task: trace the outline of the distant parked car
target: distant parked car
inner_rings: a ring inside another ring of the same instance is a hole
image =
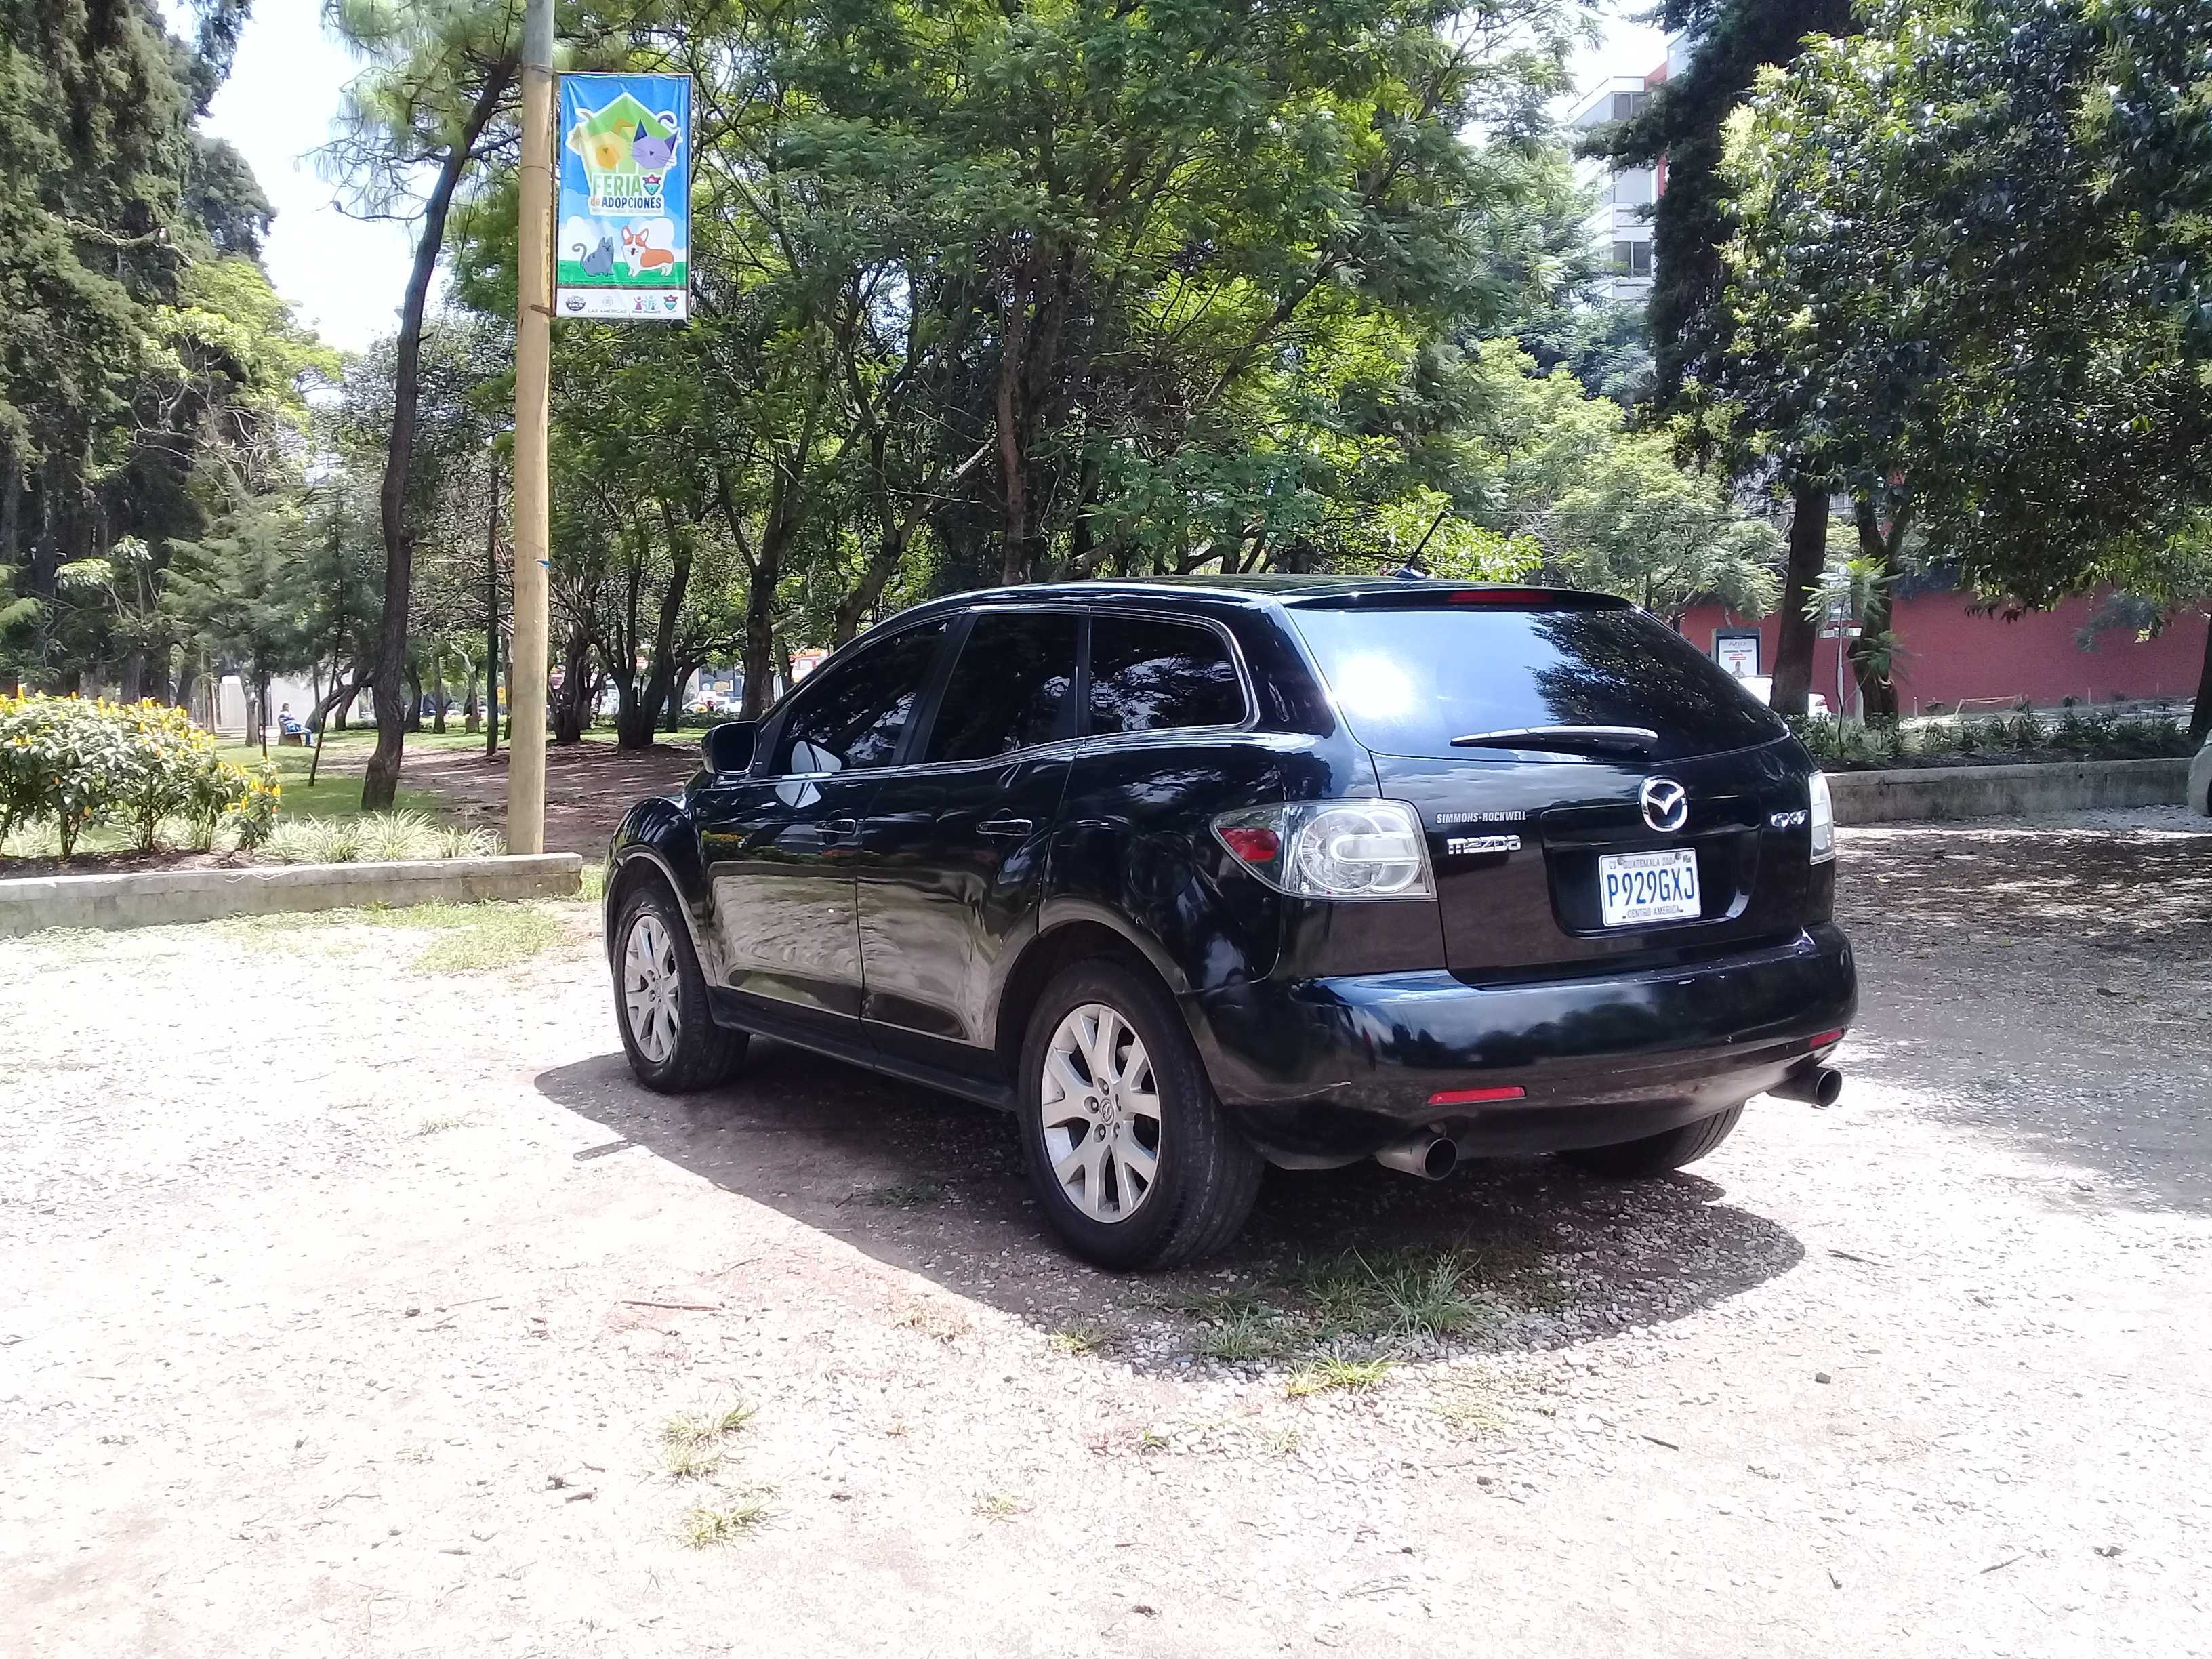
[[[2189,775],[2188,800],[2191,805],[2209,816],[2212,816],[2212,736],[2208,736],[2207,741],[2193,762]]]
[[[1772,678],[1766,676],[1738,676],[1738,682],[1763,704],[1771,707]],[[1808,692],[1808,714],[1823,718],[1831,714],[1831,708],[1826,699],[1818,692]]]
[[[1827,1103],[1842,1083],[1827,1064],[1856,1006],[1853,955],[1832,919],[1834,848],[1829,787],[1796,738],[1675,633],[1617,599],[1537,589],[1318,577],[1030,586],[932,602],[884,623],[829,659],[763,720],[715,726],[687,791],[639,804],[615,835],[605,918],[621,1036],[637,1079],[665,1093],[708,1088],[732,1076],[757,1032],[1015,1112],[1043,1217],[1076,1253],[1115,1268],[1158,1267],[1219,1250],[1244,1221],[1265,1162],[1308,1170],[1366,1159],[1433,1179],[1464,1154],[1559,1152],[1603,1176],[1658,1176],[1712,1152],[1762,1091]]]

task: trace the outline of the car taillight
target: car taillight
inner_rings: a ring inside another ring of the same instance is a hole
[[[1413,808],[1401,802],[1362,800],[1294,803],[1221,815],[1213,823],[1214,836],[1239,863],[1266,884],[1291,896],[1325,899],[1392,899],[1434,897],[1420,820]]]
[[[1824,772],[1815,770],[1810,776],[1810,862],[1817,863],[1832,860],[1835,856],[1835,829],[1832,799],[1829,782]]]

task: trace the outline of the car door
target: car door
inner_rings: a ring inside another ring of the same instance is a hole
[[[693,807],[727,977],[722,989],[857,1033],[864,988],[857,915],[857,875],[866,856],[860,832],[886,769],[901,758],[946,637],[948,625],[940,619],[902,630],[817,672],[774,721],[750,773],[718,781],[695,795]]]
[[[991,607],[971,615],[915,763],[887,776],[867,819],[868,860],[859,892],[868,1031],[879,1048],[927,1062],[972,1068],[986,1066],[997,976],[1033,932],[1050,834],[1076,744],[1076,683],[1083,617],[1072,608]]]

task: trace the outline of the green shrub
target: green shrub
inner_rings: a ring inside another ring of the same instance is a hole
[[[139,850],[154,851],[165,820],[179,817],[189,824],[196,847],[210,845],[222,815],[251,805],[254,786],[245,770],[221,760],[214,737],[193,726],[185,711],[146,701],[134,705],[34,694],[0,699],[0,841],[18,824],[52,823],[64,860],[73,856],[83,830],[97,822],[118,821],[128,827]],[[264,781],[274,816],[274,774]]]

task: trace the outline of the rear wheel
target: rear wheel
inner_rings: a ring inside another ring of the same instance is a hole
[[[1054,981],[1033,1011],[1023,1049],[1019,1109],[1025,1158],[1041,1206],[1054,1229],[1074,1253],[1105,1267],[1152,1270],[1178,1265],[1222,1249],[1243,1226],[1256,1196],[1262,1160],[1225,1117],[1173,1000],[1150,976],[1117,962],[1098,961],[1072,966]]]
[[[1563,1153],[1564,1159],[1590,1173],[1613,1179],[1651,1178],[1679,1170],[1711,1152],[1729,1136],[1739,1120],[1743,1108],[1741,1104],[1706,1118],[1633,1141]]]
[[[704,979],[672,895],[659,880],[647,880],[629,895],[618,914],[613,962],[617,1017],[629,1066],[640,1082],[658,1092],[675,1094],[701,1091],[726,1082],[741,1066],[749,1046],[749,1036],[718,1026],[712,1019]]]

